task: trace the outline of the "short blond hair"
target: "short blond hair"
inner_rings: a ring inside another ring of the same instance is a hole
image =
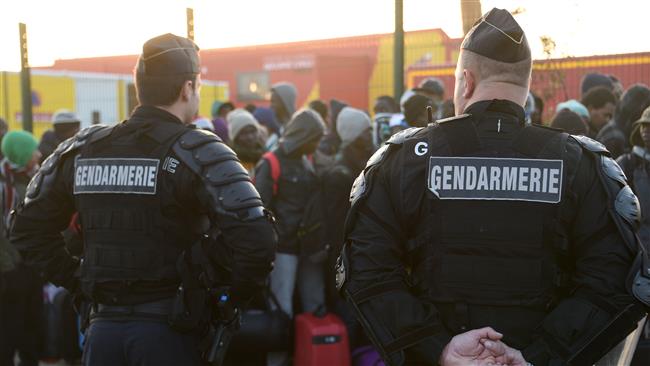
[[[528,88],[530,82],[532,67],[532,59],[530,58],[514,63],[509,63],[497,61],[468,50],[463,49],[460,54],[458,64],[461,69],[468,69],[475,72],[477,78],[477,82],[484,81],[506,83]]]

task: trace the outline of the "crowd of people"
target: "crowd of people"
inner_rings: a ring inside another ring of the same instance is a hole
[[[209,130],[230,146],[252,179],[264,205],[275,217],[279,238],[277,252],[266,295],[270,310],[280,310],[290,318],[299,313],[325,310],[338,314],[347,324],[352,350],[368,347],[370,343],[336,289],[334,266],[344,240],[344,223],[348,212],[351,187],[373,154],[395,134],[410,127],[423,127],[454,115],[454,106],[442,82],[435,78],[428,78],[398,99],[385,95],[377,98],[370,113],[336,99],[308,101],[302,109],[297,104],[298,92],[293,84],[283,81],[272,86],[269,106],[236,106],[230,101],[214,101],[211,119],[197,115],[193,123],[198,129]],[[590,137],[600,142],[617,158],[641,204],[642,212],[650,211],[650,88],[641,84],[624,87],[615,76],[589,72],[582,80],[579,100],[570,100],[544,108],[544,100],[531,92],[525,107],[527,123],[543,125]],[[20,256],[5,235],[0,235],[1,296],[0,301],[0,364],[12,364],[16,352],[23,365],[36,365],[38,360],[61,359],[74,363],[80,356],[77,327],[70,300],[58,300],[65,290],[43,282],[36,271],[22,264]],[[24,198],[28,183],[40,165],[60,143],[79,132],[80,120],[72,111],[63,110],[53,114],[53,129],[46,132],[39,143],[29,132],[8,130],[5,121],[0,124],[2,159],[0,174],[2,233],[6,233],[11,211]],[[273,350],[266,359],[268,365],[285,365],[291,357],[288,350]],[[78,224],[72,222],[66,235],[72,249],[80,251],[74,232]],[[650,238],[650,221],[645,216],[639,236],[647,243]],[[552,118],[544,120],[543,115],[554,112]]]

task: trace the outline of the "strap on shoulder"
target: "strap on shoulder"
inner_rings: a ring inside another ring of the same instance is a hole
[[[280,163],[276,155],[272,151],[268,151],[270,152],[265,153],[262,158],[269,162],[271,171],[271,177],[273,181],[273,193],[275,196],[278,192],[278,184],[281,174],[281,168]]]

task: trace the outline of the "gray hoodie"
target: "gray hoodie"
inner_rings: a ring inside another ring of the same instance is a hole
[[[284,132],[280,140],[280,144],[284,152],[288,155],[297,150],[306,143],[312,140],[323,136],[325,129],[325,125],[320,115],[312,110],[308,109],[302,109],[295,113],[286,127]]]
[[[282,101],[289,116],[293,115],[295,113],[296,109],[297,90],[293,84],[286,82],[281,82],[273,85],[271,89],[273,91],[279,96]]]

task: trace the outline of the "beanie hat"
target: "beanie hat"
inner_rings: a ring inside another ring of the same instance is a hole
[[[350,107],[344,107],[338,115],[337,119],[336,130],[341,139],[343,146],[351,143],[359,137],[365,131],[371,127],[371,120],[363,111]]]
[[[80,123],[80,121],[76,114],[68,110],[64,109],[60,109],[55,112],[52,118],[52,123],[53,125],[69,123]]]
[[[238,108],[229,113],[226,118],[228,123],[229,134],[231,141],[235,141],[238,135],[244,127],[251,126],[258,127],[258,123],[252,114],[246,110],[241,108]]]
[[[28,164],[31,159],[38,146],[38,142],[31,133],[20,130],[15,131],[10,131],[3,137],[1,145],[1,150],[4,156],[13,164],[19,168],[23,168]]]
[[[579,115],[584,118],[589,119],[590,115],[588,109],[581,103],[576,100],[572,99],[565,102],[560,103],[557,105],[556,112],[559,112],[564,109],[568,109]]]
[[[597,73],[589,73],[584,76],[581,82],[581,95],[583,96],[591,89],[596,87],[601,86],[605,87],[611,91],[613,90],[614,86],[612,79],[608,76],[603,74]]]
[[[282,101],[284,105],[286,110],[290,116],[294,114],[296,110],[296,104],[297,92],[296,88],[293,84],[286,82],[281,82],[273,85],[271,89],[274,92],[279,96]]]
[[[280,134],[281,125],[277,121],[274,114],[273,110],[269,108],[265,107],[257,107],[253,113],[253,115],[260,125],[265,126],[271,133]]]

